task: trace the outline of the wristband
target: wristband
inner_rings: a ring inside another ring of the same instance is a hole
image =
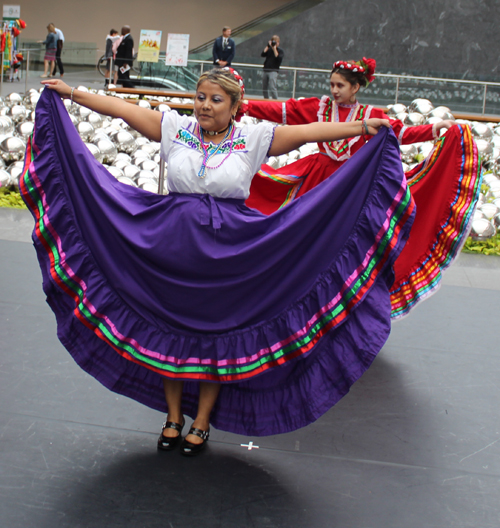
[[[73,105],[73,94],[75,89],[73,86],[71,89],[71,93],[70,97],[71,101],[71,105]]]
[[[368,126],[365,119],[364,121],[363,119],[362,124],[362,129],[363,131],[362,135],[370,135],[369,133]]]

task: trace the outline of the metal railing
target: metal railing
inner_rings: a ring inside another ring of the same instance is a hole
[[[500,116],[500,82],[480,81],[384,73],[378,73],[374,82],[364,89],[361,98],[363,102],[383,107],[391,104],[402,103],[407,105],[417,98],[427,98],[436,106],[441,105],[449,107],[453,111],[483,115]],[[278,78],[278,93],[280,98],[316,97],[329,93],[329,69],[281,66]],[[203,71],[213,67],[212,61],[190,59],[186,67],[165,66],[163,53],[158,63],[139,63],[138,80],[142,77],[157,80],[156,86],[160,87],[163,79],[166,87],[173,82],[187,90],[194,90],[196,80]],[[263,70],[262,65],[236,62],[232,64],[245,79],[246,94],[254,96],[262,95],[262,84]],[[18,50],[24,53],[25,59],[22,68],[25,79],[25,92],[28,88],[28,80],[32,62],[36,63],[37,68],[43,61],[44,49],[31,47]],[[103,50],[94,49],[96,64],[99,57],[103,54]],[[89,48],[82,48],[81,52],[89,53]],[[3,87],[4,76],[0,75],[1,82]]]

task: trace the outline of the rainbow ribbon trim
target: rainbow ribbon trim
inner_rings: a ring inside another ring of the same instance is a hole
[[[135,340],[133,336],[124,335],[113,321],[93,304],[86,282],[69,266],[62,240],[50,218],[50,205],[35,167],[38,150],[32,137],[28,145],[24,172],[20,179],[20,188],[23,198],[35,217],[35,228],[34,235],[42,245],[50,264],[50,277],[53,283],[71,299],[73,316],[122,357],[168,377],[182,379],[233,382],[248,379],[276,366],[283,365],[308,353],[323,336],[343,322],[371,288],[397,244],[403,228],[413,213],[414,204],[405,181],[401,181],[401,186],[391,205],[386,212],[386,219],[379,231],[373,244],[359,265],[346,280],[342,288],[332,300],[312,314],[306,325],[283,340],[243,357],[223,360],[195,358],[180,359],[148,348]]]
[[[459,125],[461,133],[460,138],[461,157],[460,166],[460,176],[456,192],[451,202],[449,215],[437,234],[435,242],[430,249],[429,254],[422,258],[406,280],[398,284],[391,292],[392,318],[397,319],[406,316],[417,303],[432,294],[439,288],[442,277],[442,271],[449,267],[460,251],[467,238],[471,221],[480,190],[481,182],[480,164],[477,150],[469,127]],[[446,140],[445,136],[437,144],[430,157],[422,163],[422,167],[408,184],[410,188],[427,175],[440,155]]]

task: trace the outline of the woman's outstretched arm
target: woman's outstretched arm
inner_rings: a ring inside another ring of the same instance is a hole
[[[372,118],[365,121],[357,121],[341,123],[335,123],[325,122],[302,125],[277,127],[275,130],[273,141],[268,154],[275,156],[290,152],[306,143],[311,143],[327,141],[334,141],[362,135],[367,133],[370,135],[375,135],[381,127],[389,127],[391,123],[386,119]],[[366,123],[366,130],[364,123]]]
[[[121,99],[114,97],[98,95],[85,92],[74,89],[72,98],[74,102],[86,107],[98,113],[110,116],[116,118],[121,118],[125,121],[133,128],[149,139],[155,141],[161,141],[161,127],[162,113],[141,107],[137,105],[128,103]],[[71,92],[72,88],[60,80],[48,80],[41,83],[46,87],[55,91],[63,98],[67,99],[71,98]]]

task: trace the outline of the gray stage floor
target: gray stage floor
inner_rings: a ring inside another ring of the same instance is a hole
[[[371,367],[348,395],[313,425],[293,433],[275,437],[247,438],[214,430],[207,451],[195,459],[183,458],[178,452],[156,453],[156,440],[164,416],[108,391],[79,369],[57,340],[54,319],[41,291],[41,276],[30,240],[31,218],[28,212],[0,209],[0,399],[0,526],[4,528],[109,527],[213,528],[280,527],[295,528],[498,528],[500,524],[500,382],[500,258],[463,255],[445,276],[443,288],[404,320],[394,324],[391,337]],[[259,447],[252,450],[240,445],[250,442]]]

